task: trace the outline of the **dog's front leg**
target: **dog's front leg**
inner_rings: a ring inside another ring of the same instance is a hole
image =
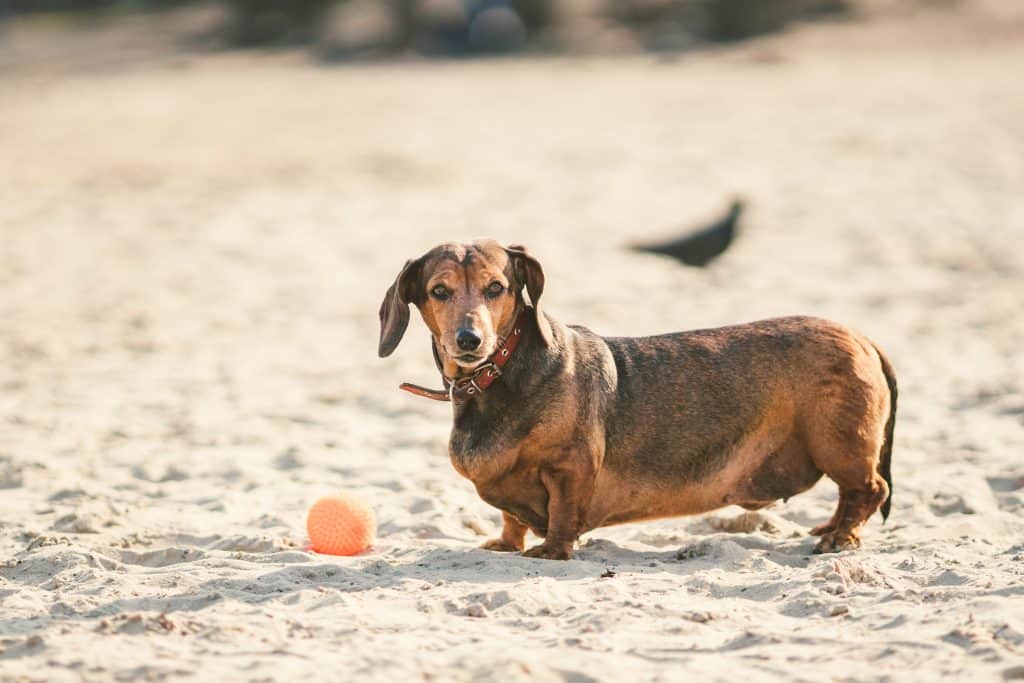
[[[548,493],[548,524],[544,542],[527,550],[524,555],[530,557],[548,559],[567,560],[571,558],[576,540],[583,530],[584,508],[593,489],[594,477],[593,469],[589,467],[560,468],[551,470],[541,469],[540,478]]]
[[[521,551],[525,543],[525,535],[528,527],[522,523],[516,518],[503,510],[502,514],[503,520],[503,529],[500,537],[486,541],[481,547],[483,549],[501,552],[506,552]]]

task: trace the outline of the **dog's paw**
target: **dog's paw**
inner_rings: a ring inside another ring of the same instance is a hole
[[[850,534],[837,534],[834,532],[828,532],[823,535],[813,551],[814,554],[820,554],[838,552],[857,549],[861,547],[861,541],[856,535]]]
[[[833,520],[816,526],[809,531],[809,535],[817,536],[821,536],[834,531],[836,526]]]
[[[557,560],[567,560],[571,558],[572,554],[572,546],[567,546],[544,543],[533,547],[523,553],[527,557],[542,559]]]
[[[495,538],[484,542],[480,547],[486,550],[498,552],[517,552],[523,550],[523,544],[518,545],[508,542],[502,538]]]

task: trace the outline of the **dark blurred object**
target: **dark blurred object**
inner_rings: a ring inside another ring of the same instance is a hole
[[[206,49],[221,47],[266,47],[312,45],[322,59],[386,58],[405,51],[440,57],[545,50],[600,54],[629,52],[638,49],[680,51],[721,41],[736,40],[777,30],[793,21],[846,10],[854,0],[0,0],[0,20],[21,14],[46,12],[66,15],[77,28],[104,24],[107,19],[119,19],[156,10],[175,10],[166,14],[218,14],[218,20],[194,36],[180,36],[179,44]]]
[[[647,245],[633,245],[632,250],[653,253],[672,257],[690,266],[703,267],[725,251],[733,241],[737,233],[737,224],[744,207],[743,201],[734,200],[725,216],[709,226],[690,232],[680,238],[662,243]]]
[[[325,19],[336,0],[226,0],[229,11],[227,39],[231,44],[238,46],[293,45],[311,43],[317,39]]]
[[[717,0],[710,3],[714,39],[722,41],[738,40],[780,30],[792,20],[811,18],[819,15],[846,12],[849,8],[845,0]]]
[[[630,27],[642,45],[652,50],[678,50],[702,43],[740,40],[780,30],[793,20],[816,18],[820,16],[845,12],[850,10],[848,0],[622,0],[610,4],[609,17],[617,23]]]
[[[511,52],[524,48],[529,40],[549,26],[553,19],[554,0],[392,0],[395,16],[399,23],[397,47],[401,49],[412,49],[425,54],[457,55],[462,54]]]
[[[0,11],[23,13],[40,12],[55,12],[93,10],[105,8],[116,4],[116,0],[8,0],[0,3]]]
[[[143,10],[165,9],[194,2],[198,0],[0,0],[0,17],[6,12],[11,14],[20,13],[88,12],[116,8]]]

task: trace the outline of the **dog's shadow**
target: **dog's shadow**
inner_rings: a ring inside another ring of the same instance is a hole
[[[762,561],[788,567],[805,567],[810,563],[814,540],[810,538],[790,539],[766,539],[754,534],[720,534],[692,537],[665,549],[638,550],[625,547],[611,540],[597,538],[588,540],[577,548],[571,561],[542,560],[526,557],[519,553],[499,553],[478,548],[436,548],[406,563],[389,564],[390,573],[398,580],[410,580],[508,583],[538,577],[569,581],[597,578],[611,578],[617,574],[666,572],[686,576],[717,567],[736,568],[750,561]]]

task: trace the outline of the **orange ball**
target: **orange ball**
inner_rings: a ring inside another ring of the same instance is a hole
[[[320,498],[310,509],[307,520],[307,531],[311,541],[312,548],[315,552],[336,555],[354,555],[364,551],[373,543],[376,531],[376,520],[372,508],[359,497],[348,493],[341,493],[336,495]]]

